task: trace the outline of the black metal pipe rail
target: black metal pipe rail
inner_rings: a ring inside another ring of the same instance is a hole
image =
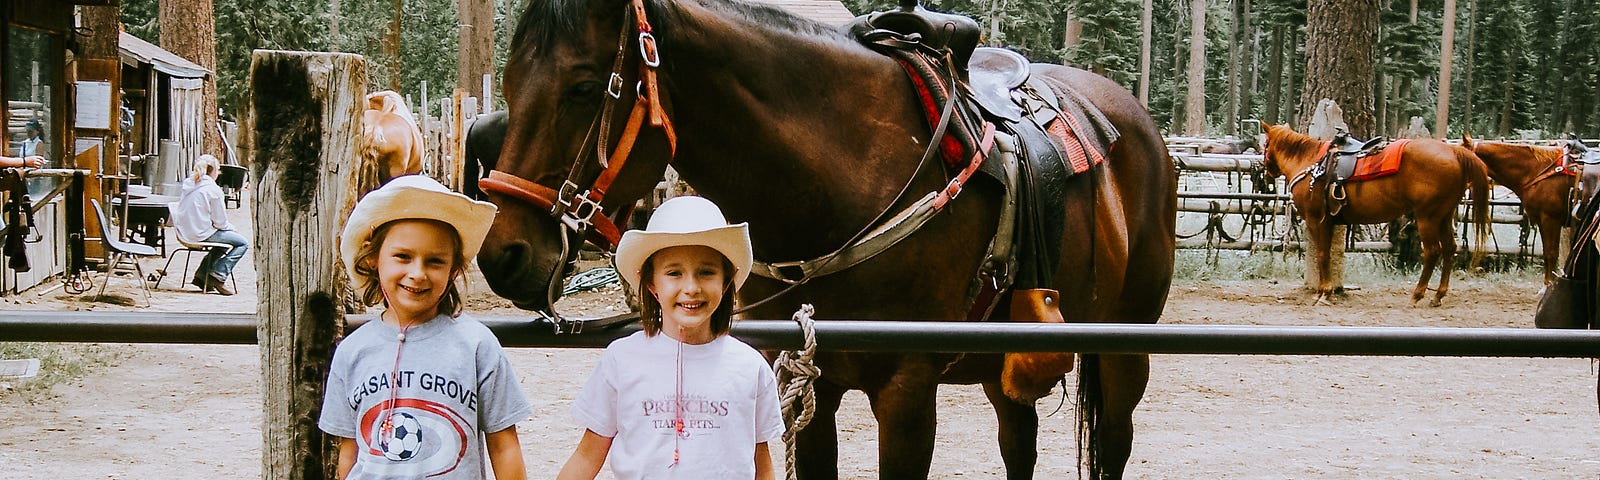
[[[831,351],[1050,352],[1192,354],[1418,356],[1600,358],[1600,331],[1502,328],[1458,328],[1092,324],[1042,324],[828,320],[815,323],[819,349]],[[0,341],[136,343],[256,344],[257,324],[254,313],[77,312],[0,312]],[[597,348],[637,330],[637,326],[578,334],[553,335],[548,324],[530,317],[473,315],[494,330],[505,346]],[[791,321],[743,320],[736,323],[732,334],[759,349],[791,349],[800,347],[801,329]],[[352,325],[372,319],[372,315],[350,316]]]

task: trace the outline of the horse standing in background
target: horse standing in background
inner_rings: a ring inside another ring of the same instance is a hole
[[[1539,228],[1544,268],[1544,280],[1547,285],[1554,280],[1558,265],[1561,230],[1573,213],[1573,199],[1579,171],[1566,164],[1561,148],[1475,140],[1465,134],[1461,146],[1472,150],[1487,166],[1489,176],[1512,191],[1519,198],[1523,211],[1531,223]]]
[[[386,90],[367,95],[367,106],[362,118],[362,136],[366,139],[362,153],[365,163],[377,165],[380,185],[397,176],[421,173],[424,156],[423,136],[403,98],[397,92]]]
[[[1487,168],[1471,150],[1432,139],[1414,139],[1403,145],[1398,171],[1389,175],[1345,184],[1346,203],[1337,206],[1329,194],[1333,169],[1325,176],[1312,175],[1315,166],[1328,157],[1329,143],[1294,131],[1287,125],[1269,125],[1262,161],[1268,176],[1286,176],[1294,205],[1305,222],[1308,239],[1312,241],[1319,274],[1316,303],[1322,303],[1334,290],[1328,271],[1333,225],[1386,223],[1408,212],[1414,215],[1423,252],[1423,268],[1410,302],[1413,306],[1425,296],[1429,281],[1435,267],[1441,267],[1440,282],[1430,306],[1439,306],[1447,293],[1457,247],[1454,235],[1454,216],[1465,192],[1470,186],[1473,203],[1471,207],[1476,236],[1473,263],[1477,263],[1488,234],[1489,222]]]

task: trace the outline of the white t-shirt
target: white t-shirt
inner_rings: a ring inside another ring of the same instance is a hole
[[[610,344],[570,410],[579,424],[601,436],[614,438],[608,457],[614,475],[621,480],[644,479],[747,479],[755,476],[755,445],[777,439],[784,433],[775,375],[760,353],[739,340],[725,335],[703,345],[682,344],[683,402],[675,402],[679,342],[663,333],[650,337],[640,331]],[[676,439],[674,403],[683,409],[684,436]],[[675,446],[681,454],[679,463],[672,468]]]

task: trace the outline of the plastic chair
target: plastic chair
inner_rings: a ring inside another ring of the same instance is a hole
[[[248,171],[244,166],[224,164],[220,166],[220,171],[215,182],[223,189],[225,194],[224,203],[226,208],[238,208],[241,202],[240,191],[248,177]],[[231,203],[231,207],[226,206]]]
[[[160,282],[167,276],[171,264],[179,253],[185,254],[185,264],[180,273],[185,273],[189,271],[192,255],[196,253],[209,254],[210,250],[216,249],[225,252],[233,247],[229,244],[216,242],[189,242],[184,240],[181,235],[173,235],[183,247],[173,251],[164,267],[157,271],[156,287],[160,289]],[[168,218],[177,218],[178,202],[170,202],[166,204],[169,212]],[[234,290],[238,290],[236,278],[230,272],[228,276]],[[178,289],[185,289],[181,282]]]
[[[106,286],[119,267],[126,268],[122,266],[124,262],[131,263],[136,274],[135,281],[139,283],[146,296],[146,306],[150,306],[151,298],[149,286],[145,281],[145,276],[138,261],[141,257],[159,257],[160,253],[152,246],[136,243],[122,241],[112,234],[113,225],[109,220],[98,199],[89,199],[100,223],[101,231],[100,239],[105,249],[112,254],[111,262],[106,267],[106,278],[103,282],[98,295],[103,297]]]

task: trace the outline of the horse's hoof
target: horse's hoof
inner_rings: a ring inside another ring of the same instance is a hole
[[[1442,299],[1436,298],[1429,302],[1429,307],[1436,308],[1442,306]]]

